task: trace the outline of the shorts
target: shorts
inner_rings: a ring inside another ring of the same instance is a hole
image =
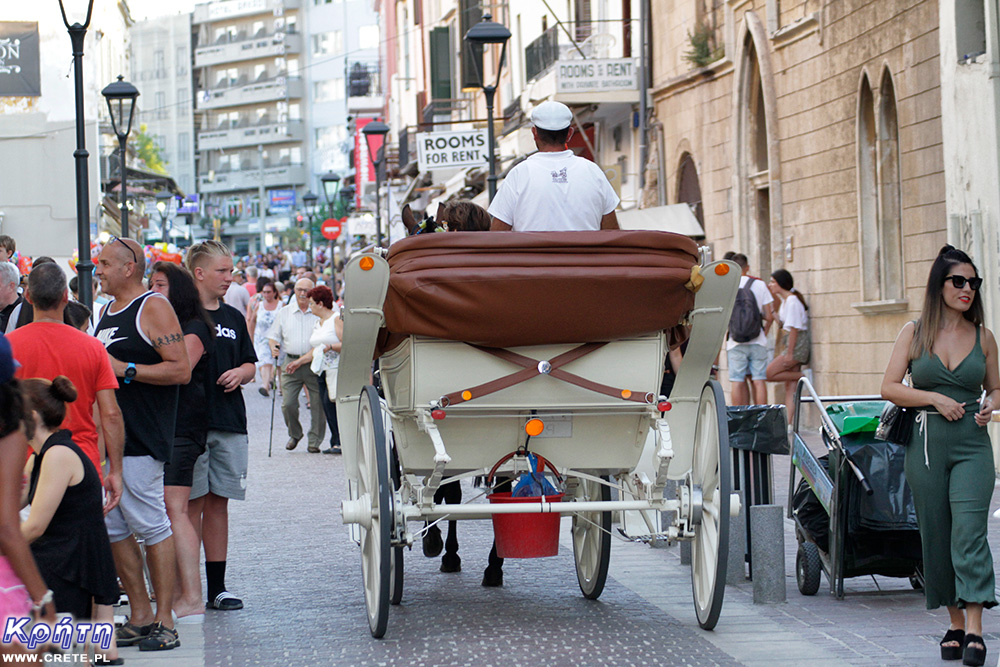
[[[191,499],[197,499],[210,492],[218,496],[236,500],[244,500],[247,483],[248,453],[248,434],[211,430],[207,433],[207,449],[197,460],[194,470]]]
[[[205,440],[183,436],[178,436],[174,438],[171,461],[164,465],[164,486],[172,486],[191,487],[192,483],[195,464],[198,458],[206,449]]]
[[[768,362],[768,348],[763,345],[748,343],[741,343],[727,351],[730,382],[742,382],[749,373],[754,381],[766,381],[766,370]]]
[[[133,534],[144,542],[146,546],[155,545],[172,535],[170,520],[166,511],[163,492],[164,478],[164,464],[150,456],[124,456],[122,466],[123,491],[120,503],[106,515],[105,521],[111,543],[126,539]]]
[[[22,618],[30,615],[32,606],[30,598],[25,586],[18,577],[6,557],[0,555],[0,623],[5,623],[7,618]]]

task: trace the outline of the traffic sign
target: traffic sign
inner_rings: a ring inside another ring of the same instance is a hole
[[[341,232],[342,226],[342,220],[332,218],[328,218],[322,223],[321,232],[323,237],[330,240],[334,240],[338,238]]]

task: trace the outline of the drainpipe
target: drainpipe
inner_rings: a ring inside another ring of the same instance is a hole
[[[640,8],[639,28],[640,40],[640,54],[638,70],[638,79],[640,96],[639,107],[639,158],[640,162],[639,175],[639,193],[645,189],[645,169],[648,156],[647,135],[647,118],[648,114],[647,105],[647,46],[648,42],[647,35],[648,12],[647,8],[648,0],[639,0]]]

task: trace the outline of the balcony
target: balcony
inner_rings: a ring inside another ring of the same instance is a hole
[[[297,33],[280,33],[269,34],[239,41],[229,41],[225,38],[218,43],[201,47],[195,50],[195,67],[203,67],[284,55],[302,53],[302,35]]]
[[[302,121],[297,120],[282,123],[266,122],[256,125],[245,125],[202,132],[198,134],[198,150],[226,149],[263,144],[268,144],[305,141],[305,133]]]
[[[225,88],[202,90],[197,91],[197,109],[202,110],[254,104],[287,99],[297,99],[303,97],[304,87],[301,79],[281,76],[272,79]]]
[[[531,82],[558,60],[559,53],[558,38],[558,26],[552,26],[525,48],[525,71],[526,79]]]
[[[203,194],[247,190],[256,190],[260,185],[261,177],[259,168],[223,172],[216,172],[213,180],[207,175],[200,175],[198,179],[199,192]],[[306,166],[299,164],[289,164],[264,168],[264,184],[266,188],[303,185],[307,182],[308,176]]]
[[[283,12],[298,9],[301,4],[300,0],[223,0],[225,1],[200,4],[195,5],[192,21],[195,25],[220,21],[228,21],[235,18],[254,16],[260,14],[279,15]]]
[[[346,80],[347,106],[349,112],[379,111],[384,107],[384,102],[379,65],[377,62],[360,62],[356,61],[346,63]]]
[[[574,24],[570,22],[565,24],[570,32],[576,35],[577,39],[560,44],[560,39],[567,40],[566,36],[556,25],[548,29],[525,48],[525,75],[529,82],[537,79],[548,73],[555,63],[570,60],[601,60],[630,58],[630,49],[625,48],[623,41],[631,37],[622,34],[622,29],[614,29],[603,32],[593,32],[593,23]]]

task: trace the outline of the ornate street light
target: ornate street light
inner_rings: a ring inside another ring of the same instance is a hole
[[[166,244],[169,240],[167,223],[170,215],[170,204],[174,197],[169,191],[163,190],[155,194],[156,206],[160,216],[161,228],[161,241]]]
[[[313,256],[312,237],[313,221],[316,210],[316,203],[319,197],[310,191],[308,191],[302,198],[304,205],[307,218],[307,241],[309,269],[311,270],[313,265]]]
[[[91,259],[90,247],[89,196],[88,153],[86,149],[82,60],[86,33],[91,21],[94,0],[89,0],[86,17],[82,25],[78,22],[69,24],[62,0],[58,0],[63,20],[71,38],[74,68],[76,132],[76,149],[74,153],[76,169],[77,230],[79,260],[76,267],[78,275],[78,291],[80,302],[89,308],[93,308],[92,289],[92,274],[94,266]]]
[[[489,163],[488,190],[490,203],[494,197],[497,187],[494,127],[493,117],[495,93],[499,84],[506,53],[507,43],[511,36],[510,31],[502,25],[493,21],[491,14],[484,14],[482,21],[473,26],[469,30],[464,37],[476,73],[477,79],[483,90],[486,98],[488,125]],[[496,72],[496,81],[491,84],[485,84],[476,51],[476,47],[484,48],[490,45],[501,45],[501,49]]]
[[[381,173],[384,160],[384,152],[385,138],[390,130],[389,126],[380,120],[377,119],[368,123],[363,129],[370,158],[374,166],[376,175],[376,245],[381,248],[382,242],[381,212],[380,203]],[[378,151],[373,150],[372,137],[380,137],[382,141]]]
[[[120,185],[121,189],[120,200],[122,231],[121,238],[127,238],[129,234],[126,177],[126,164],[127,158],[126,149],[127,139],[132,127],[136,100],[140,93],[132,84],[123,80],[123,76],[119,75],[116,81],[106,87],[101,91],[107,102],[113,130],[118,140],[119,150]]]
[[[334,217],[333,206],[336,200],[336,196],[341,178],[339,175],[333,172],[328,172],[321,177],[323,189],[324,200],[328,210],[329,217]]]

